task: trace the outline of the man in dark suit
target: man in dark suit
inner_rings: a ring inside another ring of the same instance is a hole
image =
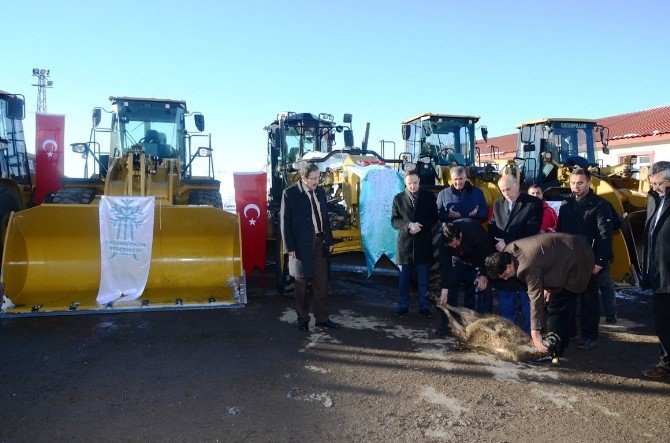
[[[557,232],[583,236],[592,247],[595,255],[595,261],[592,271],[592,281],[588,290],[584,293],[579,301],[580,305],[580,328],[581,332],[580,349],[589,350],[596,346],[599,335],[600,306],[599,293],[600,286],[613,301],[614,297],[609,263],[612,256],[612,220],[611,205],[603,198],[599,196],[590,188],[591,178],[589,170],[577,168],[570,173],[570,187],[573,194],[560,206]]]
[[[319,174],[318,167],[312,163],[304,163],[300,170],[300,181],[285,190],[282,197],[280,217],[283,246],[289,257],[289,274],[295,278],[295,303],[298,320],[299,330],[309,331],[309,299],[313,297],[313,311],[317,326],[329,328],[337,328],[341,325],[330,320],[327,307],[328,257],[333,248],[333,240],[327,206],[325,191],[318,186]]]
[[[489,278],[506,280],[515,277],[526,285],[530,300],[531,338],[539,351],[547,351],[542,344],[541,333],[545,303],[547,308],[547,331],[557,333],[561,340],[561,345],[557,353],[561,356],[564,349],[568,346],[571,319],[575,304],[580,294],[586,290],[591,278],[594,256],[592,249],[582,237],[566,234],[546,233],[510,242],[501,252],[494,253],[486,259],[485,266]]]
[[[498,180],[498,185],[503,197],[494,202],[493,209],[493,214],[488,226],[489,238],[496,251],[502,251],[508,243],[527,237],[535,235],[540,232],[543,214],[542,200],[521,192],[518,182],[512,175],[504,175]],[[515,278],[495,282],[500,315],[515,323],[517,318],[516,301],[519,300],[524,318],[523,328],[525,332],[530,333],[530,308],[528,294],[525,284]]]
[[[670,212],[667,192],[670,185],[670,161],[660,161],[653,164],[649,170],[649,183],[651,187],[647,204],[646,221],[644,233],[643,280],[645,285],[653,290],[655,303],[654,307],[655,325],[661,348],[661,358],[657,365],[643,372],[644,376],[654,379],[665,379],[670,378],[670,223]]]
[[[400,268],[399,285],[399,298],[397,315],[401,316],[409,311],[409,284],[412,270],[416,268],[418,286],[420,314],[429,317],[431,305],[427,299],[428,277],[430,266],[433,261],[432,229],[438,218],[437,211],[436,198],[434,194],[419,187],[419,177],[416,169],[405,172],[405,180],[406,190],[396,195],[393,202],[391,223],[397,231],[397,262]]]
[[[491,294],[484,267],[484,263],[491,250],[486,234],[480,223],[470,218],[462,218],[450,223],[443,223],[442,228],[442,235],[438,245],[441,276],[441,289],[440,304],[447,304],[457,306],[459,285],[463,283],[464,293],[464,306],[470,309],[475,309],[479,312],[492,312]],[[449,317],[439,308],[441,323],[436,331],[436,335],[445,335]]]

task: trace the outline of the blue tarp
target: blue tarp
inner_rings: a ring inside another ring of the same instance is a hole
[[[386,166],[376,165],[363,166],[350,166],[351,171],[360,177],[361,183],[359,202],[360,224],[362,239],[362,243],[365,253],[368,276],[370,276],[375,265],[382,255],[386,255],[392,262],[396,263],[397,234],[391,223],[392,207],[394,196],[405,189],[403,178],[400,173]]]

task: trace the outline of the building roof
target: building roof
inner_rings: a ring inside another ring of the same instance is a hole
[[[598,119],[598,123],[609,128],[609,139],[614,140],[632,138],[664,134],[670,133],[670,106],[661,107],[608,117]]]

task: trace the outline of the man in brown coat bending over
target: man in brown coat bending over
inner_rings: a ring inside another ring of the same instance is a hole
[[[530,302],[531,337],[537,349],[544,352],[548,351],[542,344],[541,334],[545,304],[548,312],[547,323],[547,332],[554,332],[561,338],[561,345],[557,353],[560,357],[568,344],[571,318],[578,296],[585,291],[589,283],[594,262],[594,255],[591,247],[580,237],[567,234],[552,233],[538,235],[517,240],[508,244],[503,251],[495,253],[487,257],[485,264],[489,278],[507,279],[515,276],[527,285]]]

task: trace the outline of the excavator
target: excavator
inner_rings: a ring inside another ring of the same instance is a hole
[[[549,201],[560,201],[570,195],[569,178],[571,170],[575,167],[587,168],[591,174],[591,188],[611,204],[621,223],[621,229],[615,231],[613,237],[613,245],[614,260],[611,265],[612,278],[620,285],[628,285],[639,284],[640,270],[639,262],[642,234],[644,226],[647,196],[631,173],[632,159],[628,159],[626,163],[615,167],[603,167],[597,162],[596,147],[599,142],[604,153],[608,153],[608,129],[594,120],[569,118],[543,118],[522,123],[517,126],[519,133],[519,142],[515,159],[508,163],[503,172],[515,174],[526,187],[532,184],[539,184],[544,190],[544,198]]]
[[[64,178],[62,189],[47,198],[43,205],[11,213],[7,224],[2,277],[5,294],[15,305],[7,314],[32,315],[56,313],[126,311],[136,309],[184,309],[243,305],[246,301],[246,284],[242,267],[239,216],[221,210],[220,182],[214,178],[210,135],[204,134],[204,116],[199,113],[189,113],[185,102],[178,100],[111,96],[111,109],[93,108],[90,141],[72,144],[72,150],[84,159],[84,178]],[[101,272],[99,203],[102,196],[149,196],[155,199],[153,242],[148,280],[143,294],[138,300],[100,305],[96,300]],[[100,127],[103,112],[111,114],[111,125]],[[198,132],[188,132],[186,120],[194,120]],[[194,175],[195,170],[206,171],[206,175]]]

